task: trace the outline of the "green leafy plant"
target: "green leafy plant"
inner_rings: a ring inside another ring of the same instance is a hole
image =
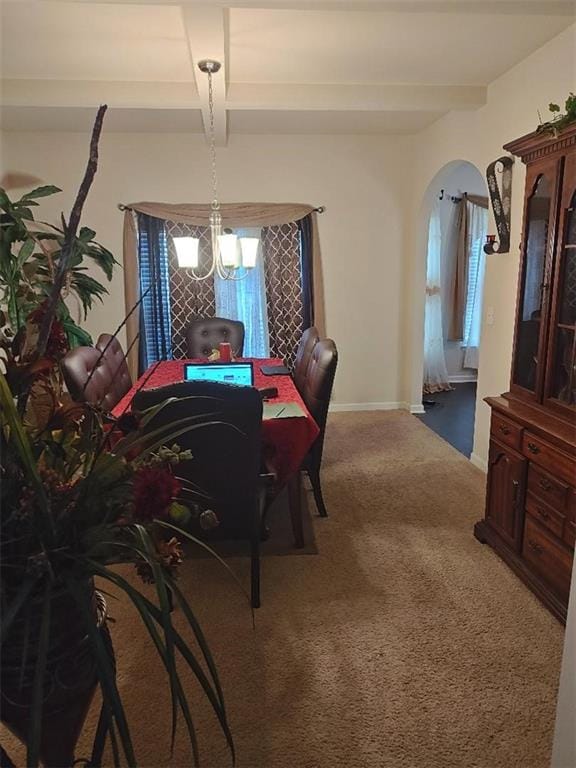
[[[43,187],[14,203],[2,202],[8,220],[3,223],[3,260],[0,288],[12,309],[0,317],[0,517],[0,597],[2,609],[2,693],[25,701],[26,727],[27,767],[35,768],[43,757],[43,728],[47,682],[52,670],[54,643],[62,656],[62,631],[67,624],[78,625],[93,664],[93,684],[101,687],[103,702],[99,754],[108,731],[115,765],[137,766],[136,748],[115,676],[114,658],[107,644],[107,624],[100,624],[94,608],[94,581],[111,584],[132,602],[167,674],[172,706],[171,735],[173,744],[180,713],[184,719],[195,765],[199,757],[189,693],[180,679],[179,664],[191,670],[212,707],[234,758],[234,749],[217,669],[197,619],[176,580],[183,553],[177,536],[191,538],[180,526],[193,514],[213,525],[214,518],[201,491],[178,477],[178,462],[192,457],[178,449],[177,438],[186,431],[202,429],[215,418],[215,413],[187,419],[152,430],[145,428],[166,402],[140,414],[125,414],[115,419],[90,404],[73,402],[65,392],[59,362],[71,346],[62,313],[62,289],[68,284],[77,291],[89,290],[78,271],[83,255],[94,258],[110,274],[115,260],[93,240],[93,230],[78,229],[82,208],[96,170],[98,143],[105,107],[100,108],[94,128],[88,166],[69,219],[53,239],[59,244],[53,267],[47,266],[44,255],[33,255],[38,240],[28,234],[29,201],[53,192],[55,188]],[[118,564],[132,564],[141,580],[156,587],[154,600],[117,569]],[[171,598],[178,607],[189,637],[172,621]],[[63,599],[67,607],[64,622],[55,607]],[[10,707],[3,706],[2,717],[11,727]],[[17,254],[7,247],[17,242],[23,243]],[[30,275],[18,275],[28,264]],[[51,287],[43,278],[51,273]]]
[[[5,307],[12,327],[18,328],[32,311],[40,307],[50,293],[62,256],[65,234],[65,230],[34,219],[33,209],[39,205],[38,200],[55,194],[61,191],[57,186],[45,185],[24,194],[19,200],[11,200],[5,190],[0,187],[0,304]],[[96,233],[88,227],[81,227],[71,245],[63,287],[56,309],[56,316],[62,324],[71,346],[91,344],[90,335],[73,320],[66,302],[67,296],[75,296],[82,308],[84,319],[96,300],[102,301],[103,296],[108,293],[107,289],[87,272],[86,260],[90,260],[101,269],[108,281],[112,278],[113,267],[117,262],[111,253],[94,239]]]
[[[551,120],[543,122],[540,115],[540,123],[537,128],[537,132],[545,133],[549,133],[554,136],[558,136],[562,130],[576,121],[576,95],[571,92],[567,98],[564,107],[566,112],[562,113],[559,105],[551,102],[548,107],[553,116]]]

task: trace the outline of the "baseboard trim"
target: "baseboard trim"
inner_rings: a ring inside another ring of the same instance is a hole
[[[407,404],[400,402],[371,402],[367,403],[332,403],[329,407],[330,412],[376,411],[399,410],[403,410],[407,408]]]
[[[479,456],[473,452],[470,457],[470,462],[476,467],[482,471],[486,474],[488,469],[487,461],[483,459]]]
[[[477,383],[477,375],[467,374],[455,374],[449,376],[448,379],[450,383]]]

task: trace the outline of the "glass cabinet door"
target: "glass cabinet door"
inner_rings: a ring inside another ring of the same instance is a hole
[[[553,225],[553,207],[557,173],[557,163],[547,164],[539,173],[536,169],[531,193],[526,201],[523,269],[519,301],[516,334],[515,355],[512,380],[515,385],[531,393],[537,393],[542,375],[540,363],[544,353],[545,334],[542,330],[545,326],[548,301],[548,278],[550,266],[551,229]]]
[[[564,176],[560,226],[561,239],[557,251],[557,274],[550,342],[550,359],[548,369],[547,396],[558,403],[576,409],[576,160],[572,157],[567,160]]]

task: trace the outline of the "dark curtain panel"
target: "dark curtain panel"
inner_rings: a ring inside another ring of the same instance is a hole
[[[154,217],[138,213],[138,264],[141,295],[144,295],[141,306],[140,316],[139,357],[139,374],[156,361],[170,358],[172,354],[171,342],[170,295],[168,272],[168,258],[166,236],[164,221]]]
[[[262,249],[264,260],[264,265],[270,348],[271,356],[283,359],[288,367],[293,367],[298,346],[304,325],[304,309],[301,268],[300,230],[296,222],[279,226],[266,227],[262,228]]]
[[[178,267],[176,252],[173,242],[173,237],[192,237],[199,238],[199,274],[205,274],[211,259],[211,240],[209,228],[166,221],[168,235],[169,269],[171,300],[172,348],[174,359],[187,358],[187,351],[185,333],[190,320],[195,317],[210,317],[215,315],[215,296],[213,276],[200,282],[190,278],[184,269]]]
[[[312,214],[310,214],[297,222],[300,235],[301,257],[301,271],[302,291],[303,313],[303,324],[302,331],[314,325],[314,303],[313,286],[314,282],[312,240]]]

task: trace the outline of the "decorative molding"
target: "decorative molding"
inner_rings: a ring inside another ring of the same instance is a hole
[[[401,410],[408,410],[409,408],[408,404],[403,402],[379,402],[357,403],[334,403],[329,406],[329,412],[335,412],[376,411]]]
[[[411,404],[405,401],[392,401],[388,402],[349,403],[332,403],[329,407],[329,412],[350,412],[373,411],[406,410],[413,414],[419,414],[426,413],[422,403]]]
[[[450,383],[473,383],[477,382],[477,374],[461,373],[457,374],[449,375],[448,379]]]
[[[497,239],[484,244],[484,252],[489,255],[496,253],[508,253],[510,249],[510,227],[511,205],[512,169],[514,158],[510,156],[502,156],[490,164],[487,169],[486,175],[492,207],[497,229]],[[498,185],[497,173],[502,174],[501,191]]]
[[[488,462],[477,454],[473,452],[470,457],[470,462],[484,473],[487,474],[488,468]]]
[[[563,131],[559,136],[555,137],[543,132],[536,131],[526,135],[514,141],[505,144],[503,148],[512,154],[521,158],[522,162],[527,163],[539,158],[565,150],[566,148],[576,144],[576,125],[573,125]]]

